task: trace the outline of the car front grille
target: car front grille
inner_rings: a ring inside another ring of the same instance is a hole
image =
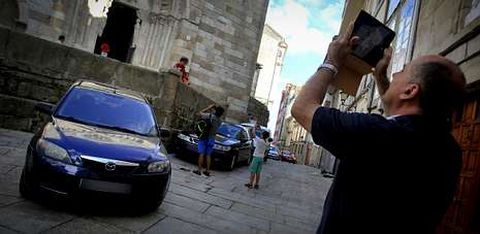
[[[129,175],[135,172],[140,169],[140,165],[137,163],[126,162],[126,161],[113,160],[105,158],[96,157],[88,156],[82,156],[83,166],[88,169],[97,174],[102,176],[119,175]]]

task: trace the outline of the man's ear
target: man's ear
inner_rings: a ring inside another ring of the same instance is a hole
[[[413,83],[409,84],[408,85],[404,90],[402,94],[401,92],[400,99],[404,100],[411,99],[412,99],[418,96],[420,92],[420,88],[419,84]]]

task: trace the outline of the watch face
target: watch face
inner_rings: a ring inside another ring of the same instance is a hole
[[[354,27],[352,32],[352,36],[359,36],[359,43],[353,50],[352,54],[374,67],[383,56],[384,49],[389,47],[395,36],[396,33],[369,14],[362,10],[359,14],[354,24]]]

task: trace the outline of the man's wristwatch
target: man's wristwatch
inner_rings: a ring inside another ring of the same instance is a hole
[[[334,77],[338,72],[338,70],[336,66],[332,64],[328,63],[322,63],[324,64],[320,65],[318,69],[317,68],[317,72],[319,70],[324,70],[330,72]]]

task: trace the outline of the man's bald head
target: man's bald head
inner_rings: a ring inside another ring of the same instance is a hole
[[[412,61],[410,65],[411,73],[411,81],[419,84],[421,89],[419,101],[420,101],[420,106],[425,115],[436,118],[448,118],[452,115],[454,110],[462,104],[464,99],[466,82],[464,74],[456,64],[450,60],[438,55],[430,55],[420,57]]]

